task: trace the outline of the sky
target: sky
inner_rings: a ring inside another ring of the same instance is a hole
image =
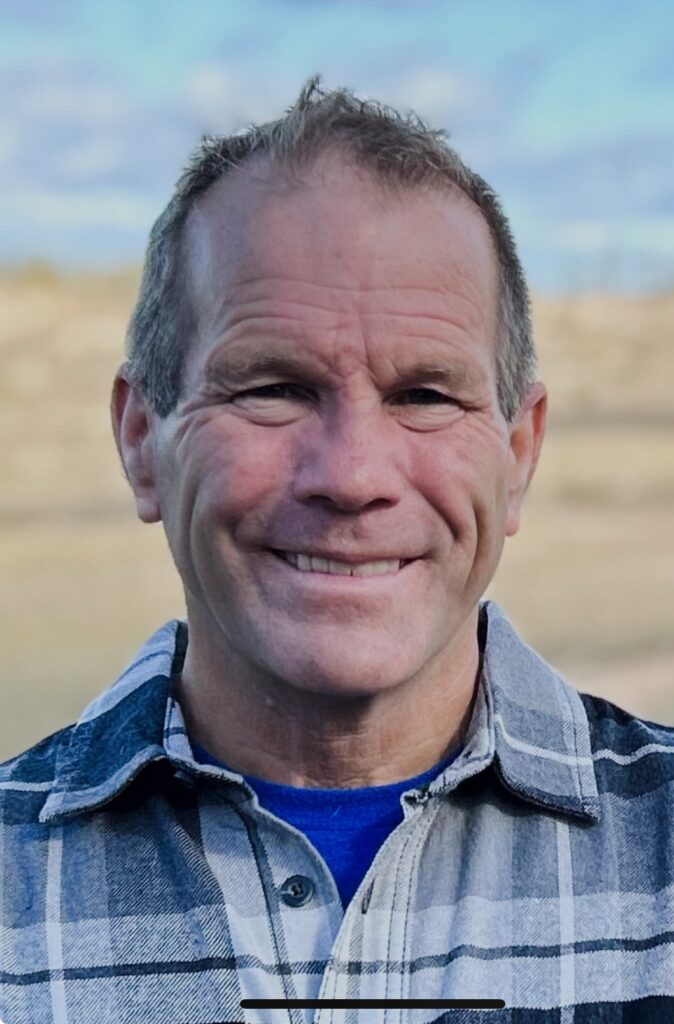
[[[0,265],[45,260],[70,270],[108,269],[142,262],[150,228],[169,200],[175,181],[204,134],[229,133],[283,116],[310,75],[319,73],[323,87],[347,86],[361,96],[417,113],[430,127],[443,129],[464,160],[495,188],[509,217],[528,279],[535,290],[549,292],[599,288],[620,291],[671,288],[674,283],[674,6],[671,0],[352,0],[31,0],[0,0]]]

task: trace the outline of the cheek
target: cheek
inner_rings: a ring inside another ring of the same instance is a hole
[[[281,456],[272,438],[252,435],[246,432],[217,429],[217,424],[211,424],[211,430],[202,434],[199,447],[191,452],[185,463],[188,468],[185,479],[187,496],[191,495],[195,510],[208,517],[215,516],[221,520],[235,519],[263,501],[264,497],[278,485]]]
[[[475,430],[454,436],[452,445],[446,444],[441,452],[426,450],[417,461],[420,473],[415,484],[426,501],[444,523],[447,543],[455,552],[451,556],[456,571],[467,580],[470,575],[491,574],[500,557],[505,538],[507,453],[502,442],[488,431]]]
[[[500,521],[505,515],[505,503],[507,467],[507,450],[500,438],[492,436],[492,432],[485,429],[474,429],[455,434],[450,440],[444,439],[437,447],[419,446],[413,461],[415,468],[414,485],[434,507],[451,527],[456,541],[474,549],[485,535],[500,529]]]

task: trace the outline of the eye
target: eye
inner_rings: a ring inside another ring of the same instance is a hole
[[[431,401],[437,401],[455,403],[456,405],[456,400],[444,394],[431,389],[419,388],[415,388],[403,393],[405,395],[412,395],[412,394],[429,396]],[[414,402],[411,404],[429,404],[425,401],[423,402]]]
[[[284,397],[278,394],[263,394],[278,389],[285,391],[294,389],[297,391],[305,391],[300,386],[287,383],[275,383],[269,385],[247,390],[238,394],[234,397],[248,397],[246,396],[275,398]]]
[[[235,397],[255,396],[259,397],[278,398],[284,397],[277,391],[286,392],[291,391],[300,392],[306,395],[306,390],[298,385],[287,383],[276,383],[244,391]],[[456,400],[449,396],[431,389],[421,388],[414,388],[404,392],[402,396],[419,395],[427,396],[423,402],[419,399],[410,404],[426,404],[439,402],[456,404]],[[276,393],[270,394],[276,389]]]

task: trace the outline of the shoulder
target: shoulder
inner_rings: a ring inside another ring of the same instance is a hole
[[[631,747],[635,741],[646,742],[650,740],[657,740],[674,751],[674,725],[668,725],[639,717],[607,699],[578,691],[586,712],[591,733],[598,739],[600,738],[619,747],[627,744]]]
[[[14,823],[21,821],[36,820],[47,796],[53,787],[55,778],[58,752],[63,746],[68,744],[73,725],[69,725],[45,737],[32,746],[0,764],[0,823],[5,824],[10,820]]]
[[[602,777],[606,787],[613,788],[617,795],[637,795],[635,788],[643,794],[664,786],[674,800],[674,727],[641,718],[625,710],[611,701],[585,693],[578,693],[587,715],[593,760],[598,782]]]
[[[32,746],[0,763],[0,781],[4,782],[12,778],[31,776],[35,771],[48,765],[53,766],[58,750],[68,738],[75,724],[70,724],[41,739]]]

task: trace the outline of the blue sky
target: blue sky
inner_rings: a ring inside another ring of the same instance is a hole
[[[349,86],[359,95],[415,111],[434,127],[446,129],[460,154],[500,193],[533,288],[548,291],[601,287],[622,290],[674,284],[674,4],[667,0],[565,0],[303,0],[104,0],[0,0],[0,263],[42,258],[73,268],[109,267],[142,260],[149,229],[169,198],[176,178],[203,133],[236,131],[252,121],[274,120],[291,104],[308,75],[319,72],[326,87]]]

